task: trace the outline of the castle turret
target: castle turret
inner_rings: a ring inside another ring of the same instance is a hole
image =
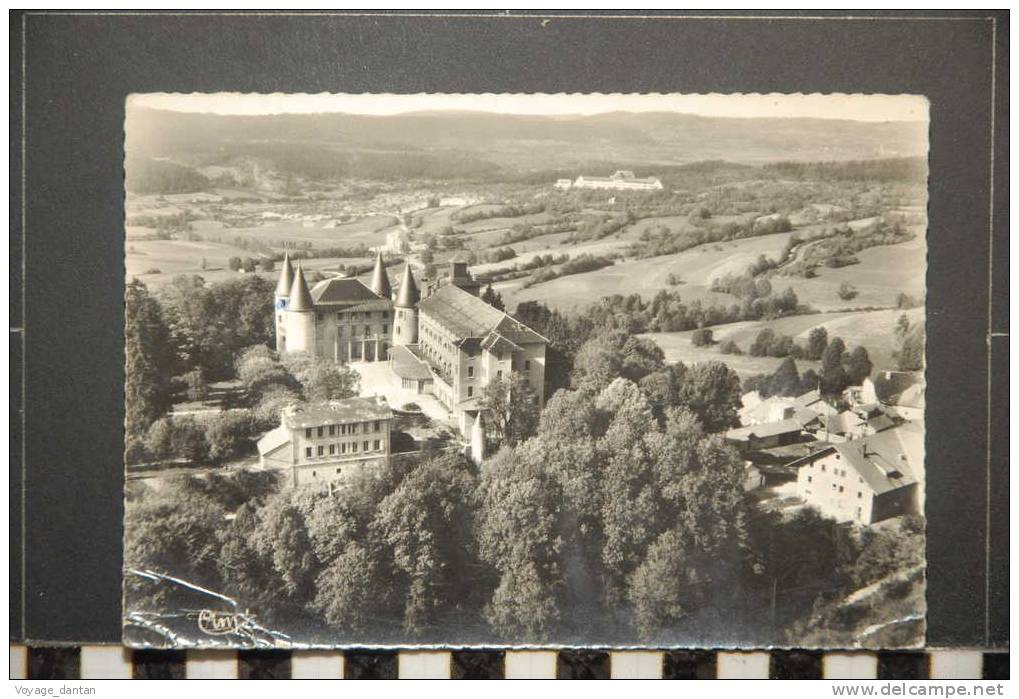
[[[283,351],[285,346],[285,326],[284,321],[287,302],[294,279],[294,270],[289,258],[289,254],[285,252],[279,279],[274,296],[274,320],[277,352]]]
[[[375,293],[387,299],[392,299],[392,288],[383,263],[381,250],[377,254],[370,287]]]
[[[281,351],[290,352],[306,352],[313,353],[315,348],[315,323],[314,304],[309,291],[302,268],[298,265],[290,291],[284,318],[285,332],[285,342]]]
[[[393,333],[393,345],[399,345],[416,344],[418,340],[418,314],[417,305],[420,299],[420,295],[411,270],[410,264],[407,262],[394,305],[395,315]]]

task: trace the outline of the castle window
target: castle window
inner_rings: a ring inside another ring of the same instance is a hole
[[[401,330],[399,326],[398,325],[395,329],[395,333],[398,337],[401,334],[400,331]]]
[[[310,428],[306,428],[305,433],[305,437],[307,438],[311,438],[312,434],[312,429]]]
[[[502,370],[497,370],[496,374],[497,376],[497,380],[501,380],[502,378],[502,374],[503,374]]]
[[[388,316],[388,312],[384,311],[382,311],[380,315],[382,320],[387,320]]]
[[[323,456],[324,452],[324,447],[321,445],[317,447],[317,456]]]
[[[347,446],[346,443],[341,443],[340,448],[340,452],[341,454],[345,454],[347,450]]]
[[[376,451],[380,450],[380,440],[374,440],[374,450],[376,450]]]
[[[382,334],[388,334],[388,326],[383,325],[382,328]]]
[[[358,445],[357,442],[352,442],[351,445],[351,451],[352,453],[356,453],[358,449]]]
[[[525,370],[529,371],[530,369],[530,362],[529,360],[525,360],[524,365]]]
[[[374,431],[376,432],[380,431],[380,421],[375,421],[374,424]]]
[[[317,477],[317,473],[314,469],[311,473],[311,474],[313,478]]]
[[[352,434],[356,434],[357,432],[357,425],[356,423],[349,425],[349,433]]]
[[[328,432],[329,436],[334,436],[336,427],[335,425],[329,425]]]
[[[310,458],[312,455],[312,448],[308,446],[305,450],[305,452],[306,458]]]
[[[842,486],[838,486],[838,492],[840,493],[844,492],[844,487]]]
[[[862,492],[860,491],[858,491],[857,495],[858,499],[862,499]]]
[[[812,482],[812,476],[807,475],[807,482],[810,483]]]
[[[467,396],[472,398],[473,394],[473,390],[474,390],[473,386],[468,386],[467,389]]]
[[[317,435],[318,437],[322,437],[324,433],[324,427],[320,426],[317,429]]]
[[[363,443],[363,451],[368,451],[369,449],[369,441],[365,440]]]
[[[335,452],[335,448],[336,448],[335,444],[330,444],[329,447],[329,454],[334,456]]]
[[[474,367],[472,366],[468,366],[467,369],[467,377],[470,378],[474,377]]]

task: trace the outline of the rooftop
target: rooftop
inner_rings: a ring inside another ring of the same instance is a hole
[[[523,324],[470,293],[452,285],[445,285],[419,303],[419,310],[460,338],[486,338],[493,330],[510,342],[515,344],[545,342],[544,338]]]
[[[395,346],[389,349],[393,371],[402,378],[416,380],[428,380],[432,378],[432,374],[427,363],[418,358],[411,350],[404,346]]]
[[[370,302],[381,301],[385,304],[392,304],[389,299],[378,295],[367,285],[359,279],[353,278],[335,277],[318,282],[310,291],[311,297],[315,305],[355,306]]]
[[[357,397],[314,404],[301,404],[288,406],[283,412],[283,424],[290,429],[299,429],[324,425],[359,422],[387,419],[392,418],[392,411],[383,398],[369,397]]]

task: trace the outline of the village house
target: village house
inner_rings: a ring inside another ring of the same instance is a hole
[[[287,473],[293,486],[327,484],[350,476],[361,469],[386,466],[390,455],[390,438],[393,412],[382,398],[358,397],[315,405],[290,405],[282,411],[280,425],[267,433],[258,441],[259,461],[262,468],[279,470]]]
[[[921,497],[920,484],[923,467],[923,432],[907,426],[858,439],[827,445],[789,464],[797,469],[796,491],[798,496],[825,515],[840,521],[868,525],[886,519],[919,511]]]

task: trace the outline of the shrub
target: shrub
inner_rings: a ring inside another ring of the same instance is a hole
[[[719,348],[719,351],[724,354],[741,355],[744,353],[741,349],[733,340],[729,339],[722,342]]]
[[[693,345],[699,347],[708,346],[714,344],[713,331],[709,328],[699,328],[693,332],[691,339]]]
[[[858,292],[854,286],[847,281],[843,281],[839,287],[838,292],[839,298],[845,301],[851,300],[857,296]]]

